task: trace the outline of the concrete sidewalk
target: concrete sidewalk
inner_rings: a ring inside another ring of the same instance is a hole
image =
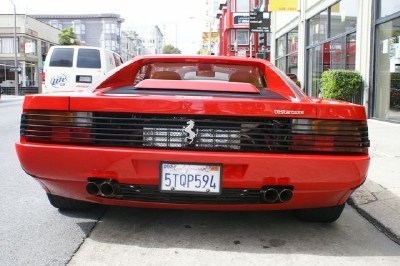
[[[371,222],[380,230],[400,245],[400,124],[397,124],[370,119],[368,120],[369,134],[371,145],[370,149],[371,163],[367,179],[365,183],[360,188],[355,191],[347,203],[352,205],[358,212]]]

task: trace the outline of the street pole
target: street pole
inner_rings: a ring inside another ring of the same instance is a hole
[[[18,83],[18,66],[17,53],[18,45],[16,31],[16,26],[17,28],[16,21],[16,7],[12,0],[10,0],[14,7],[14,70],[15,82],[14,86],[15,90],[15,95],[18,95],[19,84]]]
[[[211,21],[207,22],[209,23],[209,55],[211,55],[211,51],[212,37],[212,28]]]

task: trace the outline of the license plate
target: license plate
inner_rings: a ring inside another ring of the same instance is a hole
[[[78,76],[77,81],[78,82],[87,83],[91,83],[92,81],[92,77],[90,76]]]
[[[193,164],[177,163],[163,162],[160,166],[160,190],[163,192],[191,193],[195,194],[199,193],[210,194],[220,194],[222,165],[218,164]]]

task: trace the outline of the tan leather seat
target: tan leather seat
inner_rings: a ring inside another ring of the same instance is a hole
[[[152,74],[151,79],[156,79],[173,80],[181,80],[181,76],[176,72],[172,71],[157,71]]]
[[[259,81],[256,75],[253,74],[248,72],[235,72],[234,74],[233,72],[229,78],[229,82],[233,82],[248,83],[252,84],[257,87],[259,87],[261,86]]]

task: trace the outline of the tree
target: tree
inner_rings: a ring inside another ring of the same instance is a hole
[[[166,45],[163,48],[163,54],[181,54],[181,51],[177,48],[170,44]]]
[[[73,31],[73,28],[71,27],[69,28],[63,29],[59,35],[58,34],[59,40],[59,44],[62,45],[74,45],[79,44],[79,40],[78,40],[76,35]]]

